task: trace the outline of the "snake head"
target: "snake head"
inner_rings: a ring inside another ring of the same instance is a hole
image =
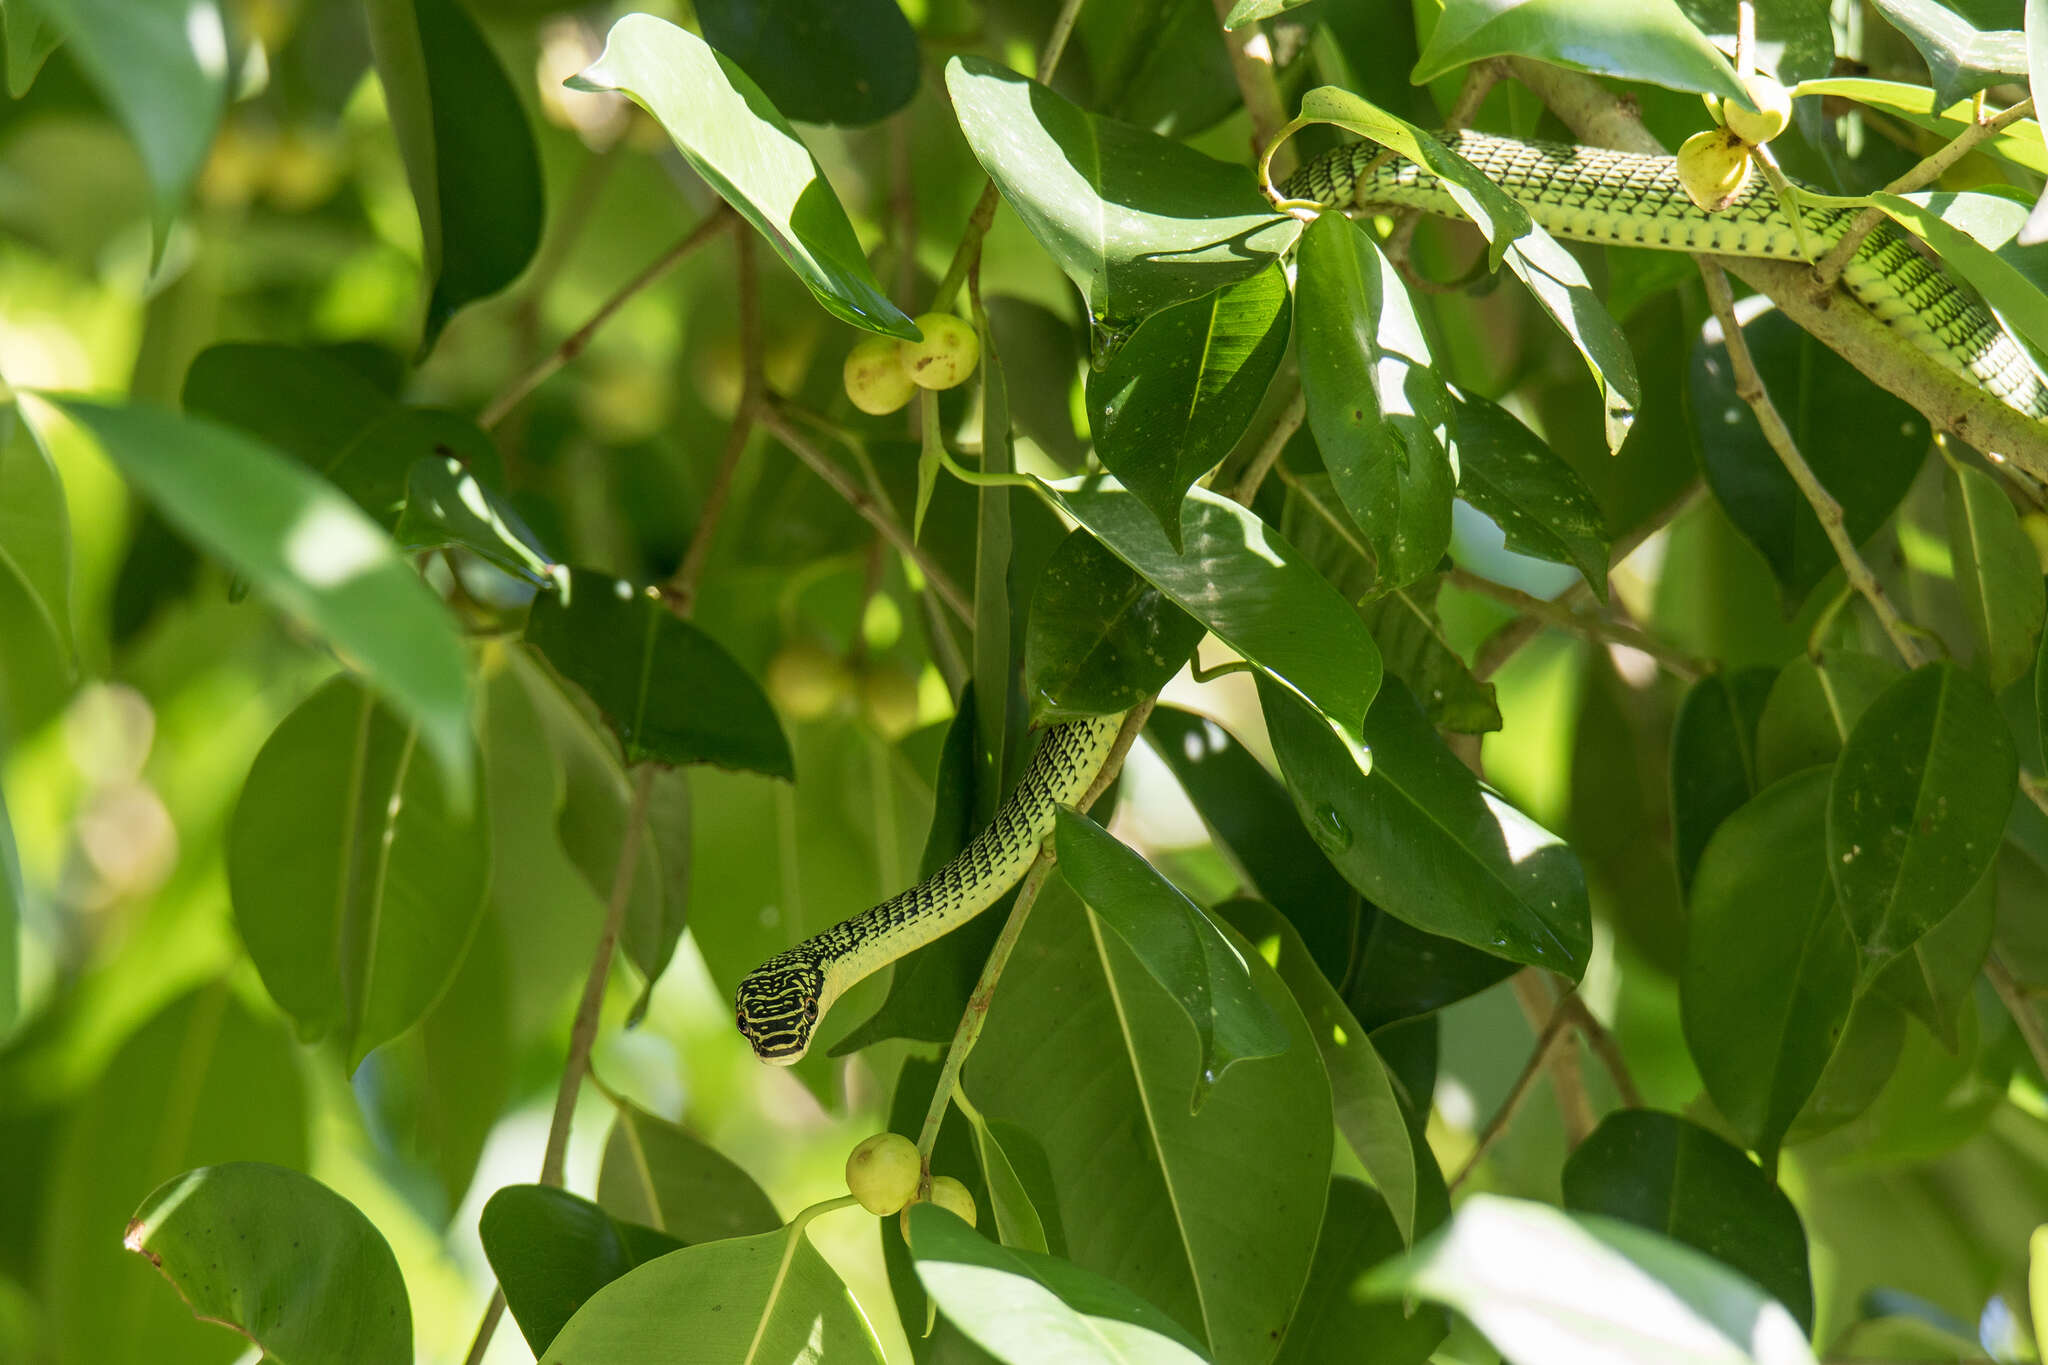
[[[741,982],[734,997],[737,1026],[762,1061],[777,1065],[792,1065],[804,1056],[818,1022],[825,983],[824,971],[814,960],[784,956],[773,959],[752,971]]]

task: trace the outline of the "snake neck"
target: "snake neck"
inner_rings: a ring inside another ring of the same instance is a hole
[[[1779,260],[1812,260],[1841,239],[1854,215],[1851,211],[1803,204],[1797,228],[1767,178],[1757,174],[1721,212],[1702,211],[1685,195],[1672,157],[1634,154],[1565,143],[1517,140],[1468,131],[1443,137],[1444,144],[1504,189],[1552,236],[1591,243]],[[2033,417],[2048,420],[2048,389],[2024,351],[1975,297],[1921,253],[1907,234],[1886,221],[1867,236],[1840,276],[1843,289],[1909,344]],[[1342,146],[1311,161],[1282,187],[1282,194],[1332,207],[1369,206],[1404,207],[1449,217],[1466,216],[1436,175],[1369,142]]]

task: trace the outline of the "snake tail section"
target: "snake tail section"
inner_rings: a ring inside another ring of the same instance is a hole
[[[914,887],[810,937],[755,968],[739,984],[734,1002],[737,1025],[760,1059],[789,1066],[805,1055],[819,1021],[841,993],[877,970],[949,932],[991,906],[1022,878],[1054,824],[1058,806],[1078,802],[1103,769],[1123,719],[1121,715],[1066,722],[1049,728],[1017,786],[996,812],[992,821],[954,859]]]
[[[1625,153],[1566,143],[1523,141],[1472,132],[1444,136],[1443,143],[1512,195],[1552,235],[1570,240],[1731,256],[1794,260],[1815,259],[1845,235],[1853,212],[1803,204],[1804,244],[1766,177],[1756,175],[1728,207],[1712,214],[1693,205],[1679,182],[1674,158]],[[1842,273],[1841,283],[1854,298],[1907,342],[2034,419],[2048,419],[2048,388],[2028,356],[1977,298],[1918,250],[1909,235],[1886,220],[1866,237]],[[1370,142],[1341,146],[1310,161],[1281,187],[1285,196],[1343,209],[1354,205],[1415,208],[1442,216],[1465,216],[1433,173]]]

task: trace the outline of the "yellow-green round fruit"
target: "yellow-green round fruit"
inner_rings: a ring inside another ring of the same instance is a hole
[[[851,692],[852,675],[843,657],[822,645],[811,641],[794,641],[784,646],[769,663],[765,679],[768,692],[780,711],[794,721],[819,720],[834,711]]]
[[[916,1147],[906,1136],[892,1132],[874,1134],[856,1146],[848,1157],[845,1174],[849,1191],[870,1214],[884,1216],[899,1212],[911,1202],[916,1193],[920,1171],[920,1162]]]
[[[1758,110],[1754,113],[1741,107],[1739,100],[1722,100],[1721,117],[1729,131],[1751,145],[1762,145],[1779,136],[1789,125],[1792,115],[1791,94],[1775,79],[1764,72],[1752,72],[1743,82],[1745,91]]]
[[[974,329],[966,322],[951,314],[931,312],[914,319],[924,339],[920,342],[898,341],[903,366],[913,383],[922,388],[936,390],[950,389],[965,381],[975,370],[979,357],[979,343]]]
[[[959,1217],[971,1227],[977,1224],[977,1211],[974,1199],[970,1191],[957,1179],[947,1176],[940,1176],[933,1179],[929,1196],[931,1202]]]
[[[1678,176],[1685,191],[1696,205],[1710,212],[1722,210],[1741,191],[1751,171],[1750,147],[1730,130],[1717,128],[1696,133],[1683,144],[1676,158]]]
[[[894,742],[916,728],[919,714],[918,681],[915,675],[900,665],[883,663],[867,672],[862,685],[862,700],[869,724],[883,739]]]
[[[898,411],[908,403],[916,390],[903,359],[898,340],[886,337],[867,337],[856,344],[847,355],[843,370],[843,382],[848,396],[861,411],[873,415],[882,415]]]

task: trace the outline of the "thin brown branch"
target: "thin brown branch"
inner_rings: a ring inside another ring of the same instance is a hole
[[[636,295],[657,281],[678,263],[736,220],[729,207],[722,203],[710,212],[696,227],[606,299],[583,325],[573,332],[529,370],[517,378],[486,406],[478,420],[483,429],[491,429],[542,383],[580,355],[600,329]]]
[[[1587,1092],[1578,1051],[1567,1033],[1551,1049],[1548,1062],[1551,1083],[1569,1145],[1575,1147],[1591,1133],[1598,1121]],[[1527,968],[1510,980],[1518,1001],[1532,1029],[1545,1025],[1544,1021],[1566,1014],[1563,1002],[1553,994],[1547,973]]]
[[[1698,261],[1712,309],[1720,325],[1738,394],[1754,411],[1765,437],[1809,503],[1835,551],[1850,585],[1865,599],[1907,666],[1916,668],[1923,658],[1909,631],[1849,536],[1840,504],[1813,473],[1765,388],[1735,314],[1733,297],[1722,270],[1705,259]]]
[[[736,306],[742,366],[742,389],[713,478],[687,549],[664,594],[671,610],[686,618],[693,610],[697,590],[730,494],[733,476],[751,438],[765,389],[763,350],[759,321],[759,298],[754,239],[752,233],[734,233]]]
[[[1565,995],[1560,1003],[1576,1029],[1606,1069],[1624,1106],[1631,1108],[1643,1108],[1643,1099],[1613,1035],[1592,1013],[1578,993],[1574,991]]]
[[[1231,497],[1240,504],[1249,508],[1264,481],[1278,462],[1285,448],[1305,420],[1305,392],[1297,385],[1294,395],[1276,418],[1273,426],[1239,479]]]
[[[502,1286],[494,1285],[493,1293],[481,1318],[471,1346],[464,1359],[464,1365],[481,1365],[495,1331],[506,1308],[506,1302]]]
[[[1278,85],[1270,42],[1256,21],[1233,30],[1221,28],[1233,6],[1233,0],[1214,0],[1214,6],[1235,80],[1252,125],[1255,153],[1269,148],[1288,118]],[[1270,169],[1274,182],[1280,182],[1293,170],[1296,158],[1291,148],[1283,145],[1275,152]]]
[[[2048,1076],[2048,1034],[2028,998],[2028,993],[2013,976],[1994,952],[1986,960],[1984,971],[2014,1021],[2037,1067],[2044,1076]]]
[[[1557,601],[1538,597],[1516,588],[1501,584],[1465,569],[1454,567],[1445,574],[1445,581],[1464,590],[1486,596],[1542,623],[1592,639],[1623,645],[1649,655],[1670,672],[1690,681],[1709,672],[1709,664],[1635,627],[1574,611]]]
[[[1504,1134],[1547,1063],[1551,1050],[1565,1033],[1568,1017],[1564,1010],[1556,1008],[1540,1033],[1525,1066],[1497,1111],[1482,1131],[1466,1161],[1448,1183],[1448,1189],[1453,1192],[1470,1177],[1490,1150]]]

